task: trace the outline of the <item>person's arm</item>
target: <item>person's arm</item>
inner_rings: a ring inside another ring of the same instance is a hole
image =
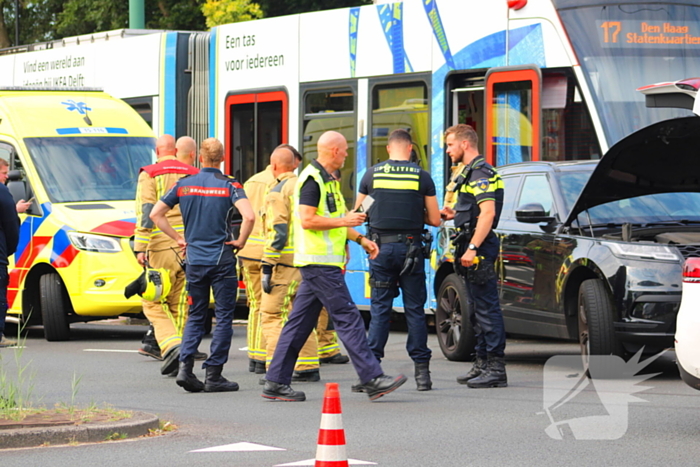
[[[369,194],[370,186],[372,182],[372,167],[365,172],[365,173],[359,185],[357,198],[355,206],[354,211],[356,211],[361,207],[364,200]]]
[[[153,208],[149,217],[160,230],[178,243],[181,248],[185,249],[187,245],[184,238],[171,226],[165,215],[172,207],[161,200],[159,200]]]
[[[24,213],[31,207],[32,203],[32,201],[26,201],[22,199],[16,203],[16,209],[17,213]]]
[[[436,196],[425,196],[425,215],[424,222],[430,226],[439,227],[441,220],[441,213],[439,209],[437,201]]]
[[[350,212],[344,217],[334,218],[327,218],[316,214],[317,208],[313,206],[304,205],[300,205],[299,209],[300,211],[301,224],[304,229],[321,231],[322,230],[330,230],[335,228],[348,227],[354,227],[362,225],[367,217],[364,213]]]
[[[1,227],[5,235],[6,249],[8,257],[13,254],[16,250],[19,239],[19,218],[17,214],[15,203],[8,189],[4,185],[0,190],[0,217]]]
[[[361,193],[358,193],[356,202],[355,206],[354,211],[356,211],[361,207],[363,202],[367,196],[367,194],[364,194],[360,192]]]
[[[134,250],[137,254],[137,260],[142,267],[146,259],[146,253],[154,224],[150,217],[150,213],[158,200],[156,190],[155,180],[146,172],[141,172],[138,178],[136,197],[136,220],[134,236]]]
[[[365,250],[371,259],[375,259],[379,253],[379,248],[377,244],[373,241],[364,236],[351,227],[348,227],[347,232],[347,239],[356,242],[361,236],[360,245]]]
[[[290,208],[289,197],[280,192],[270,192],[266,199],[266,218],[264,227],[266,240],[263,255],[263,261],[271,265],[277,264],[284,246],[287,244],[289,236]]]
[[[470,242],[475,245],[478,249],[491,231],[496,214],[496,206],[494,200],[486,200],[479,203],[480,212],[475,230]],[[477,254],[477,251],[467,249],[461,259],[462,266],[468,267],[472,266],[473,261]]]
[[[255,221],[255,215],[252,206],[247,198],[240,198],[233,204],[242,216],[242,222],[238,239],[229,243],[235,248],[239,250],[243,248],[254,227]]]

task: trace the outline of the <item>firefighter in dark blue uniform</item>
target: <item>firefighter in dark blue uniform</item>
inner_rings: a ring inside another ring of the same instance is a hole
[[[438,226],[440,222],[440,213],[436,198],[435,185],[429,174],[410,160],[412,148],[411,136],[406,130],[398,129],[389,134],[387,149],[390,159],[368,169],[360,184],[356,208],[361,207],[369,195],[375,200],[368,211],[369,237],[380,246],[379,256],[370,260],[371,318],[368,336],[369,345],[376,358],[381,361],[389,334],[392,305],[401,288],[408,331],[406,348],[415,365],[415,377],[418,391],[429,391],[432,386],[429,369],[431,351],[427,345],[428,334],[424,308],[427,298],[423,233],[425,224]],[[428,250],[431,242],[426,241]]]
[[[201,170],[198,174],[182,178],[154,207],[150,217],[163,232],[175,240],[186,253],[186,278],[190,308],[180,350],[180,368],[175,382],[189,392],[213,392],[234,391],[238,389],[238,383],[227,381],[221,374],[223,365],[227,362],[232,338],[232,320],[236,301],[238,282],[234,251],[244,246],[255,222],[254,213],[242,187],[234,178],[222,174],[218,168],[223,160],[223,146],[217,139],[210,138],[202,142],[200,153]],[[206,371],[206,378],[204,384],[193,374],[194,356],[205,332],[204,326],[210,299],[210,289],[214,290],[216,325],[212,339],[210,356],[202,363]],[[185,240],[170,225],[164,214],[178,204],[180,205],[185,229]],[[243,219],[236,239],[232,230],[232,221],[239,216]]]
[[[473,305],[469,316],[477,338],[475,362],[470,372],[457,378],[458,383],[474,388],[507,387],[504,356],[505,342],[505,329],[499,301],[495,263],[499,254],[499,240],[493,230],[497,227],[503,203],[503,182],[493,167],[489,165],[478,151],[478,137],[471,126],[460,124],[447,129],[445,137],[447,152],[454,164],[463,163],[463,169],[455,175],[447,189],[457,195],[455,207],[445,206],[441,212],[444,219],[453,219],[458,232],[453,241],[455,248],[454,260],[456,272],[465,279]]]

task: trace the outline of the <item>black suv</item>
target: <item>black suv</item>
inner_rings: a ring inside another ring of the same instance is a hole
[[[498,267],[500,295],[507,333],[519,335],[579,340],[583,355],[626,354],[645,346],[645,352],[673,346],[676,316],[681,299],[682,263],[687,256],[700,256],[700,117],[688,117],[661,122],[634,133],[617,144],[599,161],[522,163],[498,168],[505,185],[505,203],[497,232],[503,244]],[[461,279],[454,274],[449,243],[450,227],[440,231],[438,253],[441,258],[434,284],[437,298],[436,323],[441,349],[449,360],[467,360],[473,352],[474,338],[465,309],[469,298]]]

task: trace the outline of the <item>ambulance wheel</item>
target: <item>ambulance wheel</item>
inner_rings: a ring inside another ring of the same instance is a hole
[[[578,307],[578,334],[584,368],[589,376],[589,359],[591,355],[611,355],[624,356],[623,348],[615,336],[614,323],[614,305],[601,279],[589,279],[582,282],[579,290]]]
[[[41,311],[45,337],[47,341],[65,341],[69,339],[70,331],[67,310],[68,308],[67,303],[68,299],[67,294],[59,275],[55,272],[42,275],[39,282]]]
[[[437,308],[435,312],[436,330],[440,347],[445,357],[452,361],[467,361],[472,357],[476,341],[474,333],[469,320],[469,296],[463,279],[456,274],[452,273],[445,278],[440,287],[437,299]]]

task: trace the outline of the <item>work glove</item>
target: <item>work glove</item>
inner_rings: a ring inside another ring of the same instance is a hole
[[[261,283],[263,291],[268,294],[272,291],[272,285],[271,281],[273,266],[267,263],[262,263],[262,272]]]

